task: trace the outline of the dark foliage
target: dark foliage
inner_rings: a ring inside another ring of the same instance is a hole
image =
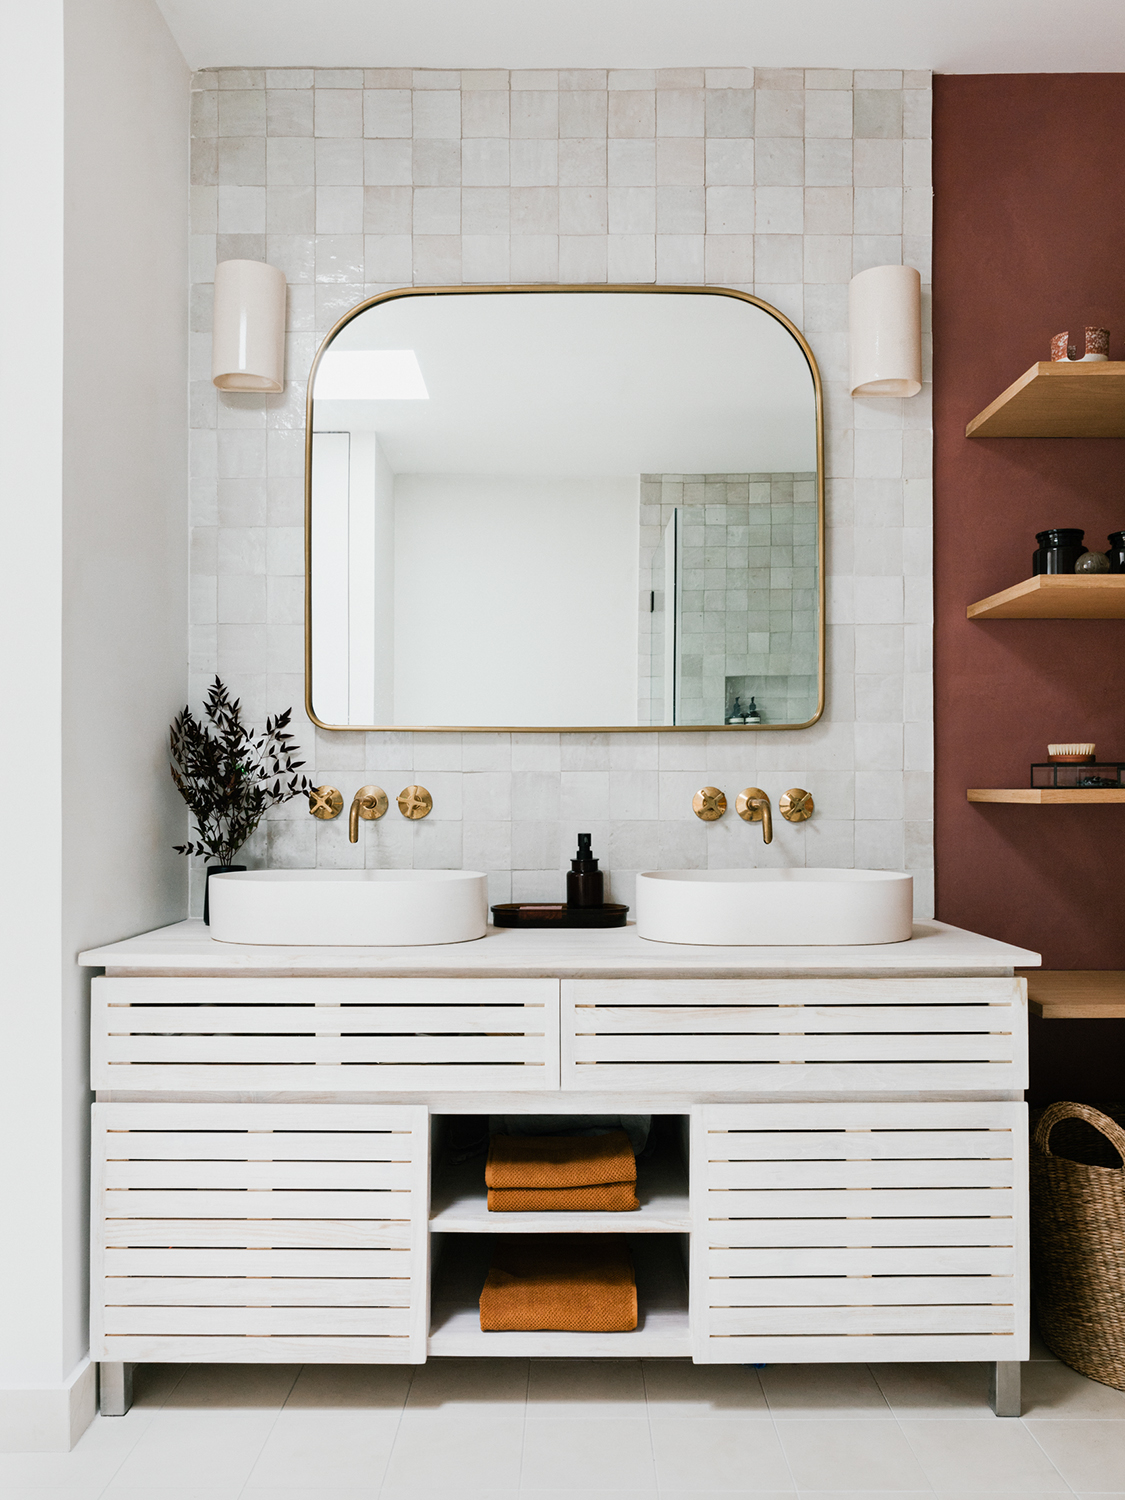
[[[240,700],[231,701],[228,690],[217,675],[206,696],[203,723],[186,706],[170,726],[171,776],[196,821],[198,841],[173,847],[185,855],[211,858],[229,865],[269,809],[311,790],[308,778],[298,773],[304,762],[293,758],[300,752],[287,730],[292,716],[291,708],[267,722],[261,735],[242,722]]]

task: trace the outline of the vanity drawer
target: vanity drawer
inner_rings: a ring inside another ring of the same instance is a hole
[[[423,1362],[428,1320],[428,1112],[423,1106],[331,1105],[106,1104],[93,1106],[91,1358],[108,1361]]]
[[[561,985],[562,1088],[590,1089],[802,1092],[1016,1090],[1026,1087],[1026,980],[1011,978],[875,979],[685,980],[566,980]]]
[[[421,1092],[483,1089],[537,1091],[558,1088],[558,980],[493,979],[237,978],[97,978],[92,982],[92,1087],[104,1090],[179,1092]]]
[[[1028,1355],[1027,1110],[1022,1103],[717,1105],[698,1107],[691,1116],[692,1269],[691,1310],[693,1357],[696,1362],[1022,1360]]]

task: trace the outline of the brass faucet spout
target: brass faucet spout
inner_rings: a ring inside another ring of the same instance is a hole
[[[388,809],[388,799],[384,791],[378,786],[368,785],[359,789],[354,796],[349,813],[349,841],[357,844],[359,836],[359,819],[372,820],[382,817]]]
[[[763,822],[763,840],[766,845],[771,844],[773,835],[772,812],[769,796],[760,788],[752,787],[743,790],[736,800],[736,812],[746,822]]]

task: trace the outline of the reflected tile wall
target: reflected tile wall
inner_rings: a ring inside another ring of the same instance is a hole
[[[234,686],[254,720],[292,703],[312,775],[350,795],[367,780],[384,785],[393,810],[349,846],[344,818],[320,824],[299,804],[281,808],[245,850],[249,864],[482,868],[490,872],[492,900],[559,898],[578,829],[591,830],[615,899],[632,903],[635,871],[652,866],[838,865],[912,870],[920,916],[932,913],[931,449],[930,388],[910,401],[850,400],[847,389],[847,281],[871,264],[908,262],[921,270],[928,331],[930,264],[930,75],[924,72],[742,69],[470,71],[299,69],[203,71],[194,78],[192,138],[192,605],[190,651],[193,705],[216,670]],[[305,377],[318,343],[340,315],[363,297],[398,285],[609,281],[725,284],[760,295],[794,320],[814,348],[825,381],[827,469],[828,701],[824,719],[810,731],[576,735],[316,734],[302,715],[302,495]],[[209,382],[212,278],[216,259],[267,258],[289,279],[286,391],[276,397],[218,394]],[[793,784],[813,791],[818,813],[808,824],[779,826],[772,846],[734,816],[706,826],[691,814],[691,793],[707,782],[729,793],[758,783],[775,799]],[[414,779],[431,788],[435,813],[413,825],[394,811],[393,796]]]

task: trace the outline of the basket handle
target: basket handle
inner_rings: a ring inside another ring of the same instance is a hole
[[[1049,1146],[1049,1137],[1055,1125],[1066,1119],[1075,1118],[1083,1120],[1104,1135],[1117,1151],[1125,1169],[1125,1132],[1112,1118],[1089,1106],[1072,1102],[1058,1102],[1048,1107],[1040,1118],[1034,1134],[1034,1145],[1046,1156],[1052,1156]]]

